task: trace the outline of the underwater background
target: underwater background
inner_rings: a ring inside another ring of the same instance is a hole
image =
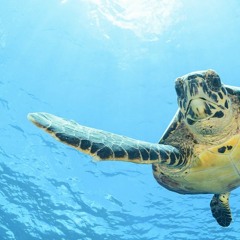
[[[212,195],[180,195],[169,191],[157,184],[152,175],[151,165],[141,165],[119,162],[95,162],[89,157],[56,141],[30,123],[26,117],[29,112],[44,111],[77,121],[81,124],[151,142],[157,142],[170,122],[177,109],[174,81],[177,77],[193,71],[212,68],[216,70],[225,84],[240,86],[240,2],[235,0],[68,0],[1,0],[0,11],[0,114],[1,118],[0,155],[0,239],[7,240],[107,240],[210,239],[240,239],[240,189],[233,190],[230,201],[233,217],[233,221],[229,228],[221,228],[212,217],[209,206]]]

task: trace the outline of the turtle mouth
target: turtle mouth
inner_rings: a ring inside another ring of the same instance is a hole
[[[216,102],[210,101],[208,99],[201,97],[197,98],[194,98],[189,101],[188,104],[185,114],[185,118],[191,125],[195,123],[195,122],[208,120],[211,118],[220,118],[224,117],[224,110],[226,110],[224,106],[217,104]]]
[[[200,105],[204,105],[204,107],[211,104],[211,109],[212,108],[215,108],[212,104],[217,105],[214,103],[210,104],[212,103],[206,99],[202,97],[198,97],[200,98],[194,98],[190,100],[189,100],[186,111],[185,117],[188,115],[191,110],[192,103],[195,101],[197,101]]]
[[[185,118],[189,118],[194,121],[199,121],[204,120],[209,118],[214,117],[214,115],[217,111],[217,109],[223,109],[223,107],[218,105],[214,102],[212,102],[208,100],[205,98],[199,97],[201,98],[195,98],[190,100],[187,107],[186,111]]]

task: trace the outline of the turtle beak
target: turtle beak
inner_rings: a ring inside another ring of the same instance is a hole
[[[211,106],[206,100],[207,99],[201,98],[195,98],[197,99],[192,99],[190,100],[187,108],[186,114],[185,118],[187,116],[194,120],[201,120],[211,116],[212,115]]]

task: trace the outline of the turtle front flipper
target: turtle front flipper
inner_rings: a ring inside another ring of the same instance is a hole
[[[79,125],[79,124],[73,121],[64,119],[47,113],[37,113],[29,113],[27,118],[37,126],[50,134],[58,140],[75,148],[78,150],[90,155],[99,160],[111,160],[126,161],[138,163],[144,163],[148,164],[155,163],[160,163],[173,168],[182,168],[186,163],[179,151],[176,148],[169,145],[157,144],[140,141],[134,139],[111,133]]]
[[[222,194],[215,194],[212,199],[210,204],[213,217],[214,217],[221,226],[225,227],[229,226],[232,220],[231,212],[229,204],[229,197],[230,193],[226,193]]]

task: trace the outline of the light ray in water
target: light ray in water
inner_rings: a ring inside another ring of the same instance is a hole
[[[135,35],[144,40],[149,41],[157,41],[160,35],[167,30],[173,25],[178,22],[181,18],[179,11],[182,5],[181,1],[171,0],[132,0],[134,1],[126,0],[89,0],[93,7],[91,13],[92,18],[95,19],[96,24],[101,28],[101,20],[108,20],[111,24],[120,28],[132,31]]]

